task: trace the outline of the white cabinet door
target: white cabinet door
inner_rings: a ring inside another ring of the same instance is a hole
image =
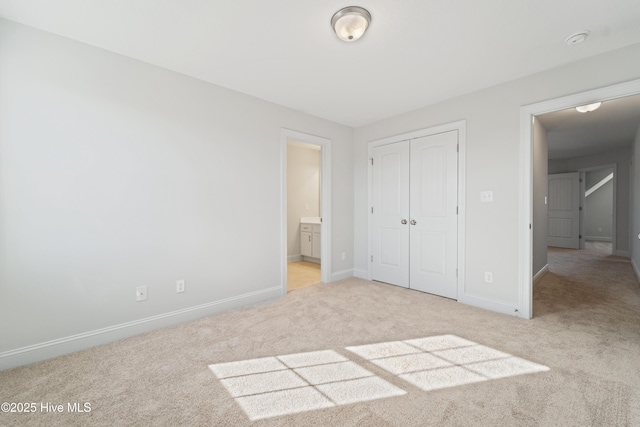
[[[556,174],[548,175],[548,240],[547,242],[549,246],[566,248],[579,249],[580,245],[579,236],[580,225],[579,218],[580,217],[579,206],[580,197],[579,188],[579,172]]]
[[[312,257],[313,256],[312,233],[313,232],[308,232],[304,231],[302,232],[301,233],[301,255],[304,256]]]
[[[313,227],[312,244],[312,257],[320,259],[321,257],[321,236],[320,225],[314,225]]]
[[[411,140],[410,241],[410,288],[450,298],[457,299],[457,211],[457,130]]]
[[[408,224],[409,202],[409,140],[377,147],[373,151],[373,181],[372,185],[373,199],[372,226],[373,233],[372,240],[372,279],[404,287],[409,287],[409,228]]]

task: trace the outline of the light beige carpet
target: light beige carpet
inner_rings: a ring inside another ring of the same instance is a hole
[[[249,308],[223,313],[40,363],[0,373],[0,401],[64,404],[71,402],[90,402],[91,413],[77,413],[0,414],[0,426],[144,426],[149,425],[182,426],[477,426],[640,426],[640,289],[628,260],[593,251],[551,250],[550,255],[551,272],[534,288],[534,319],[529,321],[470,307],[446,299],[388,285],[354,279],[303,288],[283,298]]]
[[[612,242],[596,241],[586,241],[585,244],[585,249],[600,252],[604,252],[610,255],[612,254]]]

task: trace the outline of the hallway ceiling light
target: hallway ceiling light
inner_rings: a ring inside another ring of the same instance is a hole
[[[597,102],[591,104],[575,107],[575,108],[578,112],[585,113],[593,111],[597,109],[601,106],[602,102]]]
[[[347,42],[357,41],[366,31],[371,21],[371,15],[366,9],[355,6],[351,6],[349,7],[345,7],[334,14],[331,20],[331,24],[335,32],[340,39]]]

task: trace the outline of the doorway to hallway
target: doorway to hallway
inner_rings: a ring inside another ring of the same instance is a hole
[[[547,162],[542,163],[538,157],[535,140],[534,130],[541,116],[549,113],[569,111],[575,107],[592,103],[596,101],[604,101],[604,105],[614,102],[631,100],[632,95],[640,95],[640,79],[628,82],[592,90],[564,97],[521,107],[521,138],[520,175],[521,179],[520,216],[520,295],[519,314],[526,318],[533,318],[533,306],[532,291],[534,282],[544,270],[536,268],[547,264],[546,226],[546,209],[540,209],[541,204],[545,203],[546,194],[540,195],[536,188],[546,188],[546,182],[539,186],[540,165],[544,164],[544,176],[546,181],[547,171]],[[619,207],[618,211],[617,232],[614,232],[612,246],[615,255],[629,257],[630,253],[630,212],[628,202],[630,180],[628,154],[623,162],[618,162],[619,185],[627,185],[626,189],[619,189],[618,194],[625,199],[625,205],[621,207],[622,199],[613,204]],[[610,147],[605,153],[601,153],[597,163],[580,166],[584,168],[614,162],[603,159],[617,154],[624,158],[620,152],[622,148],[614,149]],[[587,136],[598,135],[582,127]],[[586,142],[587,137],[572,140]],[[540,254],[544,254],[545,262],[540,262]],[[573,148],[573,143],[560,148]],[[623,127],[619,124],[614,126],[616,130]],[[596,155],[595,151],[585,155]],[[545,229],[541,237],[540,228]],[[624,165],[625,169],[621,170],[619,165]],[[636,122],[634,132],[638,129]],[[543,216],[538,215],[543,211]]]

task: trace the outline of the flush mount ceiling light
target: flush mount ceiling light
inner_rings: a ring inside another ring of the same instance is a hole
[[[587,30],[583,30],[583,31],[572,34],[565,38],[565,43],[570,46],[584,42],[591,32]]]
[[[357,41],[366,31],[371,21],[371,15],[366,9],[355,6],[351,6],[349,7],[345,7],[334,14],[331,20],[331,24],[335,32],[340,39],[347,42]]]
[[[601,106],[602,102],[597,102],[591,104],[575,107],[575,108],[578,112],[585,113],[593,111],[597,109]]]

